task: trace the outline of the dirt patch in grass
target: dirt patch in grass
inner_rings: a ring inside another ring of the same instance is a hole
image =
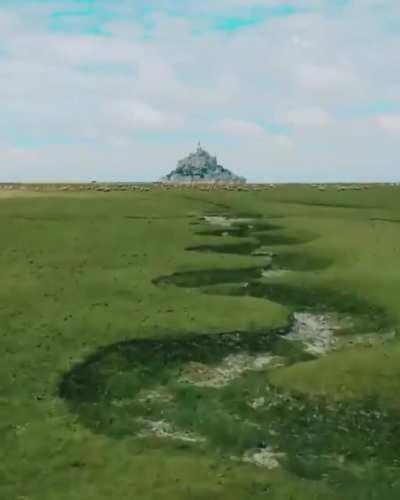
[[[161,420],[156,421],[152,420],[144,419],[139,419],[140,423],[142,424],[143,428],[137,435],[138,438],[144,438],[155,437],[165,439],[170,439],[192,443],[204,442],[205,440],[203,437],[186,431],[179,430],[175,428],[169,423],[165,421]]]
[[[162,386],[161,386],[150,389],[138,391],[140,392],[137,395],[137,399],[139,403],[147,403],[151,404],[155,403],[166,404],[174,402],[174,396],[169,392]]]
[[[281,358],[273,355],[269,352],[250,355],[244,352],[241,353],[228,355],[218,365],[210,366],[196,362],[190,362],[184,366],[178,382],[195,385],[201,387],[221,387],[226,385],[236,378],[248,371],[252,371],[263,370],[267,368],[275,368],[283,365]]]
[[[333,321],[328,315],[322,315],[306,313],[295,313],[295,322],[289,334],[285,337],[287,340],[300,342],[303,344],[305,351],[317,356],[326,354],[335,348],[336,342],[334,335],[335,329],[338,329],[338,323]]]
[[[264,467],[270,470],[280,467],[280,461],[284,457],[284,453],[278,452],[269,447],[265,448],[259,448],[252,450],[246,452],[243,457],[243,461],[253,464],[260,467]]]

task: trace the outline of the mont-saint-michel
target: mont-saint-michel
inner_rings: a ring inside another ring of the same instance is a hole
[[[201,146],[199,141],[196,152],[190,154],[186,157],[178,161],[177,168],[161,179],[161,182],[174,184],[191,183],[210,183],[233,184],[241,184],[246,183],[246,179],[236,175],[218,163],[217,158],[211,155],[205,150]]]

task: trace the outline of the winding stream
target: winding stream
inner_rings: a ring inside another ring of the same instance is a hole
[[[382,410],[375,400],[333,403],[323,398],[309,398],[304,395],[284,392],[268,383],[268,375],[272,370],[324,356],[332,350],[345,348],[351,342],[363,342],[362,333],[367,323],[369,332],[376,332],[367,340],[379,342],[390,323],[384,311],[357,296],[319,288],[304,288],[279,279],[292,271],[322,270],[331,263],[328,259],[292,250],[282,250],[311,240],[317,236],[310,234],[288,235],[281,226],[264,219],[233,219],[218,216],[205,218],[199,226],[198,234],[220,236],[221,244],[189,247],[187,251],[233,253],[263,256],[266,263],[244,269],[192,271],[158,278],[154,284],[158,286],[198,287],[199,293],[249,296],[268,299],[288,306],[292,313],[290,323],[285,329],[182,336],[175,338],[157,338],[135,339],[104,347],[74,367],[61,380],[59,392],[81,423],[96,432],[118,439],[129,437],[147,441],[148,445],[177,447],[199,453],[211,451],[224,457],[268,468],[283,467],[301,477],[334,481],[339,477],[352,481],[376,467],[388,474],[398,474],[399,415],[393,411]],[[243,242],[230,242],[231,236],[243,238]]]

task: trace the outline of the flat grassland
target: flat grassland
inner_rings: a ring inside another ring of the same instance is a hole
[[[249,499],[300,500],[397,500],[400,496],[400,346],[397,333],[400,323],[400,186],[372,185],[353,189],[331,186],[286,185],[242,188],[237,190],[153,186],[135,190],[35,189],[0,191],[0,439],[0,498],[6,500],[244,500]]]

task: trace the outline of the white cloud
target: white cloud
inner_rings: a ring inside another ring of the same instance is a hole
[[[111,110],[106,108],[106,116],[110,116],[114,118],[114,126],[118,127],[119,123],[122,128],[126,127],[128,132],[132,132],[136,130],[145,131],[166,131],[178,129],[183,126],[184,121],[183,117],[178,114],[168,113],[137,100],[121,100],[110,103]]]
[[[12,179],[16,181],[37,181],[41,182],[58,181],[80,181],[85,180],[112,181],[150,181],[160,177],[160,164],[165,171],[173,169],[177,158],[182,155],[182,149],[174,145],[167,145],[163,148],[155,147],[150,148],[140,141],[134,140],[110,142],[94,148],[89,145],[78,144],[73,147],[66,145],[49,145],[34,149],[0,147],[0,182]]]
[[[276,134],[271,137],[271,141],[275,144],[286,148],[292,148],[294,145],[293,141],[291,140],[289,136],[282,134]]]
[[[226,134],[240,136],[240,137],[253,136],[261,136],[265,134],[264,128],[255,123],[242,120],[232,119],[223,119],[212,127],[212,130]]]
[[[3,36],[9,33],[11,33],[17,28],[20,26],[19,18],[18,17],[15,13],[11,12],[1,12],[0,15],[0,32]]]
[[[310,108],[293,109],[283,113],[278,118],[284,123],[297,126],[322,126],[330,124],[332,120],[330,116],[326,111],[319,107],[308,107]]]
[[[328,92],[354,92],[359,86],[359,82],[357,77],[350,68],[331,65],[323,65],[304,63],[294,68],[295,78],[299,85],[305,88],[313,91]]]
[[[241,140],[243,145],[246,145],[246,150],[251,143],[252,147],[262,144],[270,148],[293,148],[293,141],[286,135],[278,133],[268,133],[263,127],[256,123],[242,120],[226,118],[211,126],[211,131],[212,131]]]
[[[397,134],[400,134],[400,114],[384,114],[377,117],[377,122],[380,127],[386,131]]]

